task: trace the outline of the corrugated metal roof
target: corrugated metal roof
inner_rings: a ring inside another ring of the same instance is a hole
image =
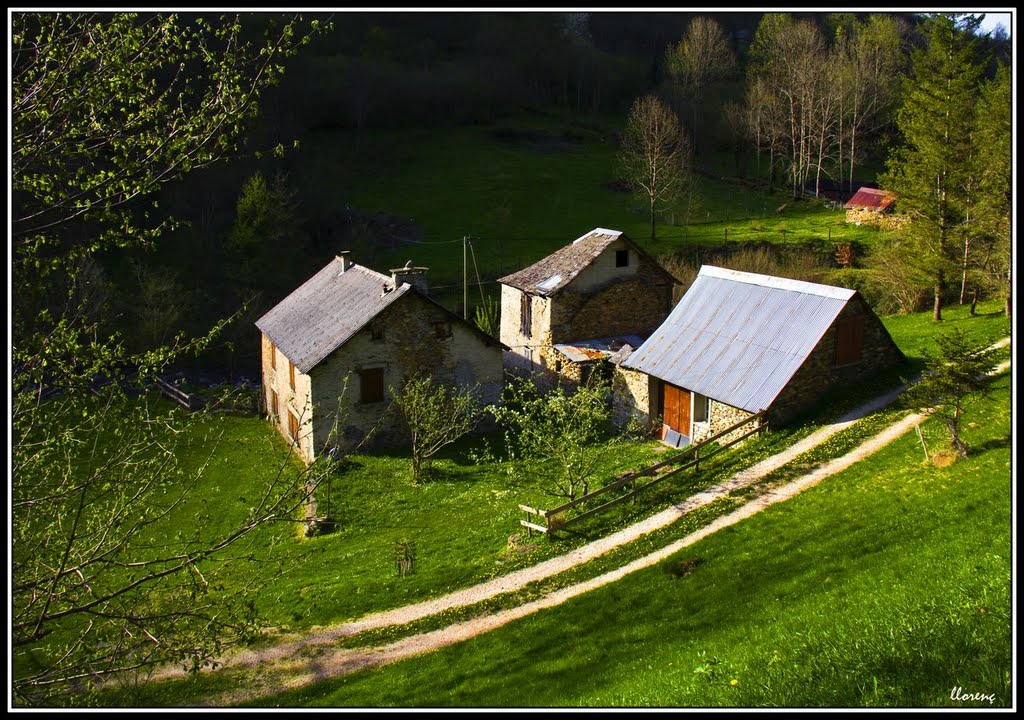
[[[509,285],[525,292],[547,296],[555,293],[570,282],[599,256],[610,244],[622,236],[622,232],[603,228],[596,228],[577,239],[571,244],[563,247],[539,261],[523,269],[498,279],[499,283]]]
[[[883,211],[889,207],[895,200],[895,196],[888,191],[866,187],[861,187],[850,199],[844,206],[847,209],[873,209],[879,212]]]
[[[353,263],[342,273],[342,259],[337,257],[258,320],[255,324],[301,372],[307,373],[329,354],[344,343],[399,297],[413,290],[412,285],[404,284],[395,288],[390,277]],[[384,288],[393,288],[386,294]]]
[[[855,292],[849,289],[708,266],[703,266],[694,282],[664,322],[622,365],[750,412],[767,409],[803,363]]]

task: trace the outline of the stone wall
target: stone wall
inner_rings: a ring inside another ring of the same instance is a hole
[[[523,292],[510,286],[502,286],[500,330],[501,341],[510,348],[504,355],[505,370],[516,376],[536,375],[538,384],[549,388],[559,381],[558,375],[573,374],[573,364],[554,349],[553,344],[630,334],[645,336],[656,329],[667,317],[672,307],[672,282],[654,263],[631,248],[626,242],[619,240],[611,244],[586,268],[566,286],[550,297],[530,296],[532,325],[529,338],[520,332],[521,305]],[[628,266],[616,267],[616,253],[619,249],[628,251]]]
[[[500,398],[503,382],[501,349],[465,323],[417,293],[409,293],[386,309],[371,323],[311,370],[313,432],[310,440],[307,461],[334,445],[346,448],[358,443],[373,429],[373,434],[365,446],[371,448],[392,447],[406,442],[407,434],[397,409],[392,407],[393,396],[390,390],[417,374],[426,374],[444,385],[480,385],[480,401],[485,404],[496,403]],[[372,368],[383,369],[385,399],[381,402],[361,403],[359,371]],[[451,335],[440,338],[435,323],[441,323],[442,335]],[[337,433],[331,436],[336,423]]]
[[[876,226],[885,231],[896,231],[910,219],[905,215],[897,214],[893,209],[893,205],[881,212],[871,209],[846,209],[846,222],[858,225],[864,224]]]
[[[664,322],[672,308],[672,282],[653,262],[635,252],[626,242],[620,240],[613,243],[568,285],[556,294],[550,317],[550,326],[553,342],[560,343],[625,334],[648,335]],[[625,267],[615,267],[616,251],[627,250],[629,264]]]
[[[655,415],[657,411],[651,400],[656,397],[654,389],[658,380],[638,371],[616,366],[612,378],[612,396],[613,400],[612,419],[616,427],[622,429],[627,427],[633,417],[652,433],[661,422]]]
[[[314,442],[312,430],[311,391],[311,378],[295,369],[295,391],[291,387],[289,368],[290,361],[284,354],[275,348],[267,337],[261,334],[262,356],[262,384],[268,415],[278,432],[289,442],[293,442],[289,428],[288,415],[294,416],[299,426],[298,440],[295,444],[295,452],[307,462],[312,462]],[[274,417],[270,390],[276,391],[278,398],[278,414]],[[272,363],[271,353],[276,355]]]
[[[841,384],[852,385],[902,361],[904,357],[887,332],[881,322],[860,295],[856,294],[822,338],[814,350],[773,403],[770,409],[769,418],[772,425],[785,423],[812,406],[831,388]],[[861,356],[858,361],[841,366],[835,364],[837,327],[841,321],[857,316],[864,317],[864,330]]]
[[[511,286],[501,285],[501,307],[499,327],[499,337],[502,343],[510,349],[504,352],[504,363],[507,371],[513,375],[525,376],[544,367],[545,359],[541,357],[541,350],[551,347],[550,319],[551,301],[547,298],[529,295]],[[528,298],[531,305],[531,331],[528,337],[521,332],[521,303],[524,295]]]
[[[693,422],[692,427],[691,443],[698,443],[713,436],[732,425],[752,416],[753,413],[726,404],[711,398],[709,405],[708,422]],[[743,426],[736,431],[719,438],[718,442],[726,443],[750,430],[752,426]]]

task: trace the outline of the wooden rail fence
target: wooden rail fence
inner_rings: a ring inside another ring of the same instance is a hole
[[[764,428],[764,412],[761,411],[732,425],[699,443],[688,445],[679,453],[667,459],[636,472],[630,473],[584,495],[556,507],[548,509],[538,509],[522,504],[517,506],[528,516],[519,523],[528,529],[530,536],[534,530],[553,538],[555,532],[606,510],[627,500],[631,500],[641,493],[668,478],[690,468],[698,473],[700,463],[754,434],[760,435]],[[629,491],[602,504],[566,518],[564,513],[602,495],[625,487]],[[724,444],[707,447],[719,439],[742,428],[747,425],[752,427]],[[637,485],[638,479],[653,477],[650,481]]]

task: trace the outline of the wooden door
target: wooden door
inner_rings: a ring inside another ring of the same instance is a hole
[[[690,434],[691,408],[691,396],[689,391],[664,382],[661,382],[661,403],[663,415],[663,424],[662,437],[664,438],[666,429],[671,429],[689,438]]]

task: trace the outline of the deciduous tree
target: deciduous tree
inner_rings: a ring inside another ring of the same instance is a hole
[[[600,443],[610,435],[610,386],[595,373],[578,388],[569,389],[560,383],[552,392],[542,393],[531,379],[519,379],[506,386],[502,404],[487,408],[506,429],[507,445],[514,457],[539,463],[538,472],[549,480],[545,486],[551,496],[573,499],[587,493],[598,463],[611,446]]]
[[[151,376],[183,353],[204,347],[223,322],[206,337],[188,341],[179,333],[166,344],[131,353],[88,304],[91,260],[99,254],[150,246],[174,221],[156,205],[157,188],[234,154],[241,148],[262,91],[283,73],[283,61],[303,43],[298,18],[277,16],[182,17],[167,14],[16,12],[11,15],[12,253],[12,595],[13,694],[18,704],[38,702],[126,671],[175,660],[195,669],[211,661],[228,642],[251,636],[255,626],[251,588],[227,595],[218,588],[221,562],[262,524],[290,516],[302,488],[287,465],[231,532],[212,538],[198,520],[190,531],[169,533],[168,518],[192,498],[198,474],[182,471],[174,444],[186,434],[188,419],[136,396]],[[254,21],[268,32],[255,41]]]
[[[648,203],[652,245],[656,239],[656,215],[679,200],[690,185],[686,182],[690,173],[691,145],[676,116],[666,104],[655,95],[647,95],[634,101],[629,115],[619,155],[620,167],[627,182],[635,193]]]
[[[476,387],[448,386],[436,383],[426,376],[418,376],[409,380],[397,391],[391,390],[396,406],[403,418],[409,432],[412,456],[412,473],[414,482],[420,481],[429,470],[433,456],[442,448],[456,441],[475,428],[482,412]]]

